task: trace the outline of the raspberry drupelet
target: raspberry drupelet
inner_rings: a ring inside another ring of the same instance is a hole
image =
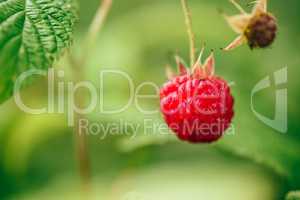
[[[213,142],[219,139],[229,127],[234,114],[233,108],[234,100],[231,94],[229,85],[226,81],[219,77],[214,75],[214,57],[212,53],[202,66],[201,61],[200,63],[201,55],[191,70],[187,69],[177,56],[177,60],[176,58],[180,74],[176,75],[168,69],[167,73],[169,80],[160,90],[160,103],[161,111],[166,122],[170,129],[177,135],[179,139],[193,143],[208,143]]]
[[[267,0],[258,0],[252,12],[253,13],[246,13],[239,4],[236,3],[235,0],[229,0],[242,12],[238,15],[230,16],[225,15],[225,19],[226,19],[228,23],[235,32],[239,34],[239,36],[223,50],[227,50],[225,51],[231,50],[247,42],[251,49],[256,48],[264,48],[270,46],[274,41],[276,37],[277,29],[277,23],[275,17],[271,13],[267,12]]]

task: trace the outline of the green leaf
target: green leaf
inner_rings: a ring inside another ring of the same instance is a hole
[[[292,191],[288,193],[286,197],[286,200],[300,200],[300,191]]]
[[[71,43],[74,24],[77,18],[74,0],[0,0],[0,86],[0,104],[12,95],[14,84],[18,75],[27,70],[32,69],[46,70],[53,65],[53,63]]]

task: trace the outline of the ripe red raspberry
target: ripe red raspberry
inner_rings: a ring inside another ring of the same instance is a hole
[[[180,139],[186,141],[194,143],[208,143],[218,140],[223,134],[226,129],[230,126],[232,118],[234,114],[233,109],[234,100],[230,92],[230,88],[225,80],[214,75],[214,59],[213,53],[206,61],[202,66],[199,59],[192,69],[192,74],[187,70],[181,62],[177,58],[177,63],[181,72],[179,76],[175,76],[169,72],[168,74],[170,80],[160,89],[160,105],[163,116],[170,129],[172,129]]]

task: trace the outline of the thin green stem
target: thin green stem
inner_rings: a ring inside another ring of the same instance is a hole
[[[68,54],[68,58],[69,62],[73,69],[74,81],[79,82],[85,80],[86,76],[85,71],[86,67],[85,66],[89,56],[89,52],[94,48],[98,34],[100,31],[111,8],[112,0],[102,0],[99,7],[96,12],[88,31],[86,36],[84,45],[82,55],[79,59],[75,57],[71,54]],[[87,134],[85,130],[80,131],[79,126],[79,120],[84,118],[85,115],[74,112],[75,117],[74,138],[75,142],[76,156],[78,161],[81,183],[83,194],[83,199],[90,199],[91,195],[91,162],[89,157],[87,141]],[[75,99],[77,107],[84,107],[86,99],[84,95],[76,95]]]
[[[187,29],[188,37],[189,35],[190,49],[190,58],[191,66],[193,66],[195,62],[195,37],[194,33],[192,29],[192,18],[190,10],[188,5],[187,0],[181,0],[181,2],[183,10],[185,17],[185,21]]]
[[[229,0],[242,14],[246,14],[245,10],[234,0]]]
[[[84,64],[87,58],[88,60],[89,53],[94,47],[98,36],[103,26],[106,19],[111,8],[112,2],[112,0],[102,0],[102,2],[99,7],[91,23],[87,34],[85,40],[85,50],[84,55],[83,62]]]

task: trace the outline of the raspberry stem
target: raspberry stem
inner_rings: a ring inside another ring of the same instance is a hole
[[[242,14],[246,14],[245,10],[234,0],[230,0],[230,4],[231,2]]]
[[[192,29],[192,18],[189,6],[188,5],[187,0],[181,0],[183,10],[185,17],[185,21],[187,29],[188,37],[189,35],[190,49],[190,58],[191,66],[193,66],[195,62],[195,35]]]

